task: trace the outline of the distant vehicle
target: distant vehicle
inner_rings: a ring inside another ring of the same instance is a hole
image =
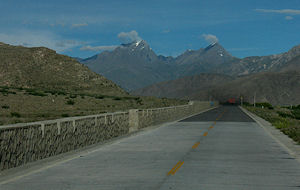
[[[228,98],[228,103],[231,104],[235,104],[236,102],[235,98],[230,98],[229,100]]]

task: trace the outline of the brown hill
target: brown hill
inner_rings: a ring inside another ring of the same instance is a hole
[[[32,88],[52,90],[61,90],[69,92],[88,93],[110,95],[119,95],[126,94],[126,92],[112,82],[101,76],[91,71],[87,67],[70,57],[58,54],[54,51],[44,47],[28,48],[20,46],[13,46],[2,43],[0,43],[0,86],[4,86]]]
[[[285,71],[283,72],[263,72],[245,76],[236,78],[235,79],[226,75],[208,74],[203,74],[191,77],[186,77],[170,81],[159,83],[133,92],[133,94],[140,95],[177,98],[199,100],[203,100],[214,99],[220,101],[226,101],[230,98],[235,98],[239,100],[241,96],[248,102],[253,103],[254,96],[256,96],[256,102],[269,102],[276,105],[280,105],[291,104],[296,105],[300,104],[300,71]]]
[[[222,83],[234,80],[234,78],[226,75],[218,74],[207,74],[203,73],[205,74],[200,74],[198,75],[185,77],[174,80],[167,81],[159,83],[140,89],[133,91],[132,94],[146,96],[166,97],[173,98],[183,98],[195,93],[199,91],[205,90],[210,87]]]
[[[195,99],[203,99],[209,95],[216,99],[220,101],[225,101],[230,98],[234,98],[239,99],[242,95],[245,101],[253,103],[255,95],[256,102],[269,102],[276,105],[282,105],[291,104],[296,105],[300,104],[300,71],[285,71],[287,72],[273,73],[259,73],[238,78],[235,80],[214,86],[210,88],[205,91],[200,91],[197,93],[187,96],[188,98]]]

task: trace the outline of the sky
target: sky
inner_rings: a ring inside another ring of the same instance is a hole
[[[248,56],[258,56],[282,53],[300,44],[300,0],[294,0],[162,0],[53,0],[49,1],[43,0],[0,0],[0,41],[9,44],[29,47],[44,46],[55,50],[59,53],[74,57],[86,58],[106,50],[112,50],[122,43],[126,43],[136,40],[144,40],[148,43],[155,53],[167,56],[177,56],[186,50],[204,48],[214,42],[218,42],[234,56],[242,58]]]

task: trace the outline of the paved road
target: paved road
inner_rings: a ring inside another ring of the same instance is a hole
[[[120,190],[124,189],[131,190],[161,189],[168,190],[172,189],[205,190],[236,190],[240,189],[247,190],[258,190],[262,189],[281,190],[300,189],[300,164],[294,159],[279,145],[257,124],[237,107],[224,106],[173,124],[140,133],[134,136],[122,139],[112,144],[99,147],[96,151],[40,171],[0,185],[0,190],[41,190],[49,190],[70,189],[74,190],[91,189],[113,189]]]

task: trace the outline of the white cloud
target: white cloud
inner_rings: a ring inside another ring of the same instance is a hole
[[[107,50],[109,51],[113,50],[119,46],[114,45],[108,46],[93,46],[87,45],[89,46],[84,46],[80,48],[80,50],[85,51],[102,51]]]
[[[172,31],[170,29],[166,29],[161,32],[165,34],[167,33],[170,33]]]
[[[65,40],[61,37],[50,32],[44,31],[30,31],[27,30],[23,31],[2,33],[4,32],[0,33],[0,41],[6,43],[13,45],[20,45],[28,47],[40,47],[40,46],[49,48],[54,50],[58,52],[61,52],[83,44],[84,43],[74,40]]]
[[[298,15],[300,14],[300,10],[294,9],[281,9],[277,10],[271,9],[256,9],[254,10],[258,12],[273,13],[285,14],[292,15]]]
[[[73,28],[80,27],[88,26],[88,24],[86,23],[80,23],[76,24],[72,24],[72,26]]]
[[[291,16],[286,16],[285,19],[288,20],[292,20],[295,19]]]
[[[142,39],[135,30],[133,30],[129,32],[120,32],[118,35],[119,40],[124,44],[130,43],[136,41],[141,41]],[[108,50],[106,51],[111,51],[117,48],[119,46],[115,45],[97,46],[92,46],[88,45],[80,48],[80,50],[85,51],[103,51]]]
[[[138,41],[142,40],[142,39],[135,30],[133,30],[129,32],[122,32],[118,34],[118,37],[120,41],[124,44],[131,43],[131,42]]]
[[[207,42],[211,44],[216,43],[218,42],[218,38],[214,35],[210,34],[203,34],[202,36]]]

